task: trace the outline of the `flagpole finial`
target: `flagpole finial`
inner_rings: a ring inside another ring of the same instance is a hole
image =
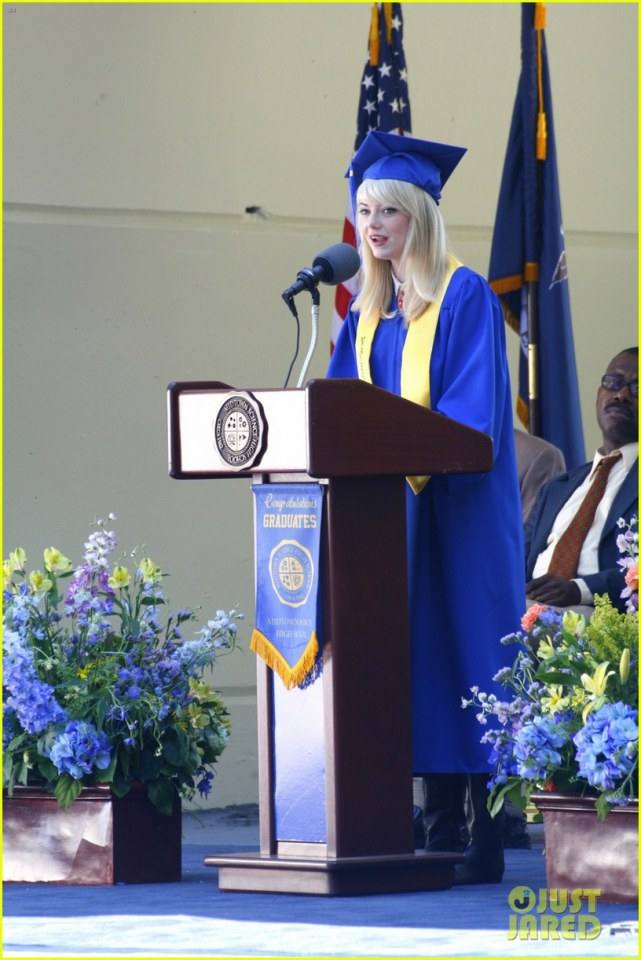
[[[546,20],[546,5],[543,3],[535,2],[534,19],[534,30],[540,30],[545,29],[547,25]]]
[[[534,20],[534,27],[536,39],[538,107],[535,143],[535,154],[537,160],[545,160],[547,156],[547,122],[543,97],[543,83],[542,74],[543,70],[542,55],[542,33],[546,25],[546,16],[545,3],[535,3]]]
[[[370,66],[378,66],[379,58],[379,11],[377,2],[372,4],[369,41],[369,62]]]

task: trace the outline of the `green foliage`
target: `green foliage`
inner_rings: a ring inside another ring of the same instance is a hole
[[[115,534],[98,521],[98,530],[89,536],[82,562],[76,567],[54,547],[43,551],[44,570],[28,570],[26,552],[18,547],[3,564],[4,591],[3,598],[4,720],[3,783],[10,794],[15,784],[42,783],[54,794],[62,807],[68,807],[84,788],[108,783],[115,796],[124,797],[136,782],[146,785],[151,802],[169,814],[177,796],[192,797],[198,789],[205,797],[211,788],[212,768],[225,747],[229,733],[229,717],[222,699],[203,678],[220,656],[235,648],[238,613],[219,610],[194,639],[184,639],[184,626],[196,619],[191,610],[169,611],[161,587],[165,575],[151,559],[134,549],[115,563],[109,557],[115,546]]]

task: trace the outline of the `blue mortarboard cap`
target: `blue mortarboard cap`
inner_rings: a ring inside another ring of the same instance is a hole
[[[422,140],[398,134],[393,134],[375,130],[368,133],[353,158],[346,176],[350,178],[351,201],[355,206],[357,190],[364,179],[385,179],[400,180],[412,183],[424,190],[438,203],[442,188],[466,151],[466,148]]]

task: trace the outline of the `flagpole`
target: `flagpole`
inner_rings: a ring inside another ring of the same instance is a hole
[[[528,327],[528,351],[527,355],[528,365],[528,430],[531,435],[540,436],[541,432],[539,403],[538,376],[538,281],[530,281],[527,285]]]
[[[545,3],[534,3],[533,28],[535,32],[536,66],[537,108],[535,138],[537,209],[541,209],[543,166],[547,157],[547,121],[543,93],[542,62],[542,35],[546,25],[546,14]],[[529,420],[528,427],[530,433],[535,436],[541,436],[539,393],[538,347],[539,340],[538,323],[539,316],[538,276],[528,282],[528,403]],[[541,235],[537,239],[537,275],[540,267]],[[537,226],[537,233],[541,230],[540,222]]]

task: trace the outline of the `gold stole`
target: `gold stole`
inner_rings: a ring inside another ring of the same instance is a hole
[[[430,362],[439,316],[441,305],[454,272],[462,265],[457,259],[448,255],[448,267],[443,281],[435,300],[429,304],[424,313],[409,324],[402,355],[401,372],[401,396],[430,409],[431,405],[430,384]],[[370,358],[374,337],[381,317],[371,315],[366,317],[360,315],[356,335],[356,351],[357,367],[359,378],[372,384]],[[407,481],[415,494],[419,494],[428,482],[429,477],[406,477]]]

